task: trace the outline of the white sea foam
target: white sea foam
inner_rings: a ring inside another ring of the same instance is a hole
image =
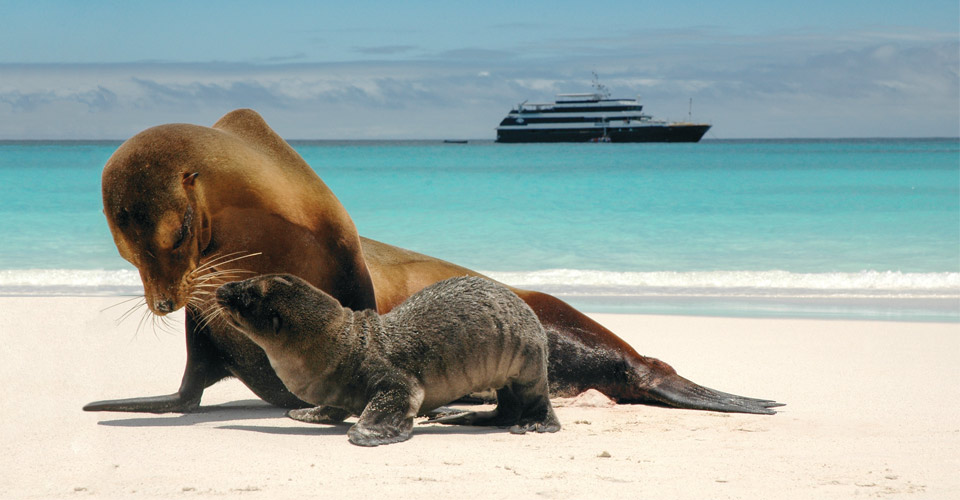
[[[558,269],[536,271],[506,272],[484,272],[490,277],[510,285],[567,296],[694,296],[769,297],[829,297],[960,298],[960,273],[910,273],[887,271],[865,271],[853,273],[797,273],[782,271],[629,272],[622,272]],[[87,295],[142,294],[142,287],[138,273],[132,270],[29,269],[25,270],[0,270],[0,295],[26,295]]]
[[[568,296],[586,295],[603,296],[703,296],[820,297],[842,296],[847,297],[947,298],[960,297],[960,273],[909,273],[889,271],[864,271],[853,273],[797,273],[782,271],[623,272],[553,269],[528,272],[490,272],[485,274],[499,281],[523,288],[536,289]]]
[[[24,270],[0,270],[0,295],[135,295],[142,294],[143,289],[138,272],[130,270],[86,270],[64,269],[28,269]]]

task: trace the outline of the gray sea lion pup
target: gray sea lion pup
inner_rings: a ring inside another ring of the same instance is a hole
[[[351,444],[370,446],[406,441],[412,434],[413,418],[473,392],[497,387],[497,408],[488,412],[471,412],[435,419],[439,423],[507,427],[514,433],[559,431],[560,425],[549,401],[547,374],[547,337],[536,315],[519,297],[503,286],[479,277],[451,278],[426,287],[383,316],[372,310],[352,311],[324,292],[293,275],[266,275],[223,285],[217,291],[217,299],[227,321],[264,349],[274,370],[290,392],[302,400],[315,405],[338,408],[361,417],[347,432]]]

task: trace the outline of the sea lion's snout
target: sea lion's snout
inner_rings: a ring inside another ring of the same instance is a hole
[[[157,300],[154,305],[154,310],[159,313],[167,314],[173,312],[175,309],[174,301],[167,299],[165,300]]]

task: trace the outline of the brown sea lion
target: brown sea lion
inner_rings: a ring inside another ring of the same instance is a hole
[[[104,212],[120,254],[139,269],[148,307],[160,316],[186,306],[187,363],[179,391],[165,396],[94,402],[83,408],[90,411],[184,412],[196,409],[204,388],[230,375],[238,377],[259,397],[275,405],[294,408],[307,406],[283,387],[260,348],[230,326],[204,319],[203,310],[215,286],[248,274],[290,273],[301,277],[353,310],[375,309],[384,314],[422,288],[450,277],[479,274],[451,263],[361,237],[340,202],[300,156],[252,110],[236,110],[224,116],[211,128],[182,124],[161,125],[142,132],[122,144],[105,165],[102,177]],[[557,298],[538,292],[513,289],[537,314],[548,335],[550,394],[565,397],[594,387],[620,403],[642,403],[703,410],[772,414],[776,402],[733,395],[705,388],[681,377],[665,362],[642,356],[610,331]],[[340,419],[343,412],[317,410],[327,419]]]
[[[265,350],[272,367],[289,390],[303,401],[359,415],[359,421],[348,430],[350,443],[372,447],[410,439],[414,418],[471,393],[497,388],[497,407],[489,412],[470,412],[433,420],[441,423],[509,427],[512,433],[557,432],[561,427],[549,401],[547,370],[547,338],[534,312],[507,287],[479,277],[451,278],[426,287],[382,316],[372,309],[356,311],[344,307],[331,296],[293,275],[263,275],[222,285],[215,294],[228,322]]]

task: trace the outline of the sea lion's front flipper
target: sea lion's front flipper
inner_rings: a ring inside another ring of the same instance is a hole
[[[188,413],[194,411],[199,407],[200,397],[186,398],[180,392],[169,395],[98,401],[89,403],[83,407],[83,411],[104,411],[127,412],[158,413]]]
[[[83,407],[83,411],[106,411],[156,413],[189,413],[198,409],[204,389],[229,375],[206,334],[197,329],[195,316],[189,309],[186,315],[186,335],[187,359],[180,387],[176,393],[167,395],[91,402]]]
[[[676,408],[759,414],[773,414],[777,413],[772,408],[786,405],[775,401],[745,397],[727,393],[701,386],[676,374],[663,378],[655,385],[645,391],[650,399],[663,405]]]

